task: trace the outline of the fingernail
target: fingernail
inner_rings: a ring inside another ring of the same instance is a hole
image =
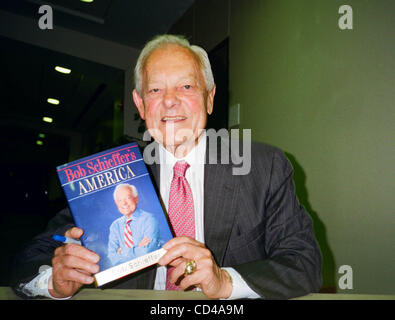
[[[87,277],[86,280],[88,284],[91,284],[94,280],[94,278],[92,277]]]
[[[98,265],[93,266],[91,268],[91,272],[95,274],[96,273],[98,273],[100,269]]]

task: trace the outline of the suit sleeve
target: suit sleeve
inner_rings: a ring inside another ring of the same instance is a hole
[[[293,171],[291,165],[281,152],[273,152],[269,182],[266,190],[261,190],[260,198],[263,199],[258,208],[258,213],[262,218],[262,228],[260,237],[263,241],[259,245],[264,253],[265,258],[259,259],[233,266],[239,273],[251,288],[263,298],[274,299],[287,299],[293,297],[305,295],[312,292],[318,292],[321,285],[321,253],[314,236],[314,232],[311,218],[296,198],[292,176]]]
[[[23,293],[21,289],[25,284],[29,282],[39,274],[39,268],[44,265],[52,266],[52,262],[51,262],[55,249],[62,244],[53,240],[52,237],[55,234],[59,234],[63,235],[70,228],[75,226],[73,219],[68,208],[61,211],[53,218],[49,222],[45,232],[37,236],[31,241],[17,254],[12,259],[11,264],[10,285],[13,289],[15,293],[23,298],[28,298]]]

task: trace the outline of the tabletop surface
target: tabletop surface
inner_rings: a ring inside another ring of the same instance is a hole
[[[98,289],[84,288],[73,297],[70,299],[75,300],[206,300],[208,299],[203,293],[190,291],[190,292],[165,291],[147,290],[117,289]],[[316,293],[292,299],[295,300],[395,300],[395,295],[382,295],[360,294],[322,294]],[[16,296],[10,287],[0,287],[0,300],[19,300],[20,298]]]

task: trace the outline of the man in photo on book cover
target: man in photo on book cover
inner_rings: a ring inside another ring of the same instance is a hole
[[[139,208],[138,205],[138,192],[136,186],[124,183],[116,186],[114,190],[114,201],[118,209],[122,216],[113,222],[110,227],[108,246],[108,257],[114,267],[119,264],[141,256],[160,248],[160,232],[157,220],[154,215]]]
[[[321,253],[315,238],[311,218],[296,197],[292,178],[293,170],[288,160],[278,148],[262,143],[251,143],[251,149],[246,158],[250,163],[249,171],[235,176],[232,156],[226,164],[209,152],[210,143],[205,130],[208,115],[214,111],[215,84],[208,56],[205,50],[188,42],[184,37],[172,35],[162,35],[154,38],[145,45],[137,61],[135,69],[135,88],[132,95],[140,115],[154,139],[152,150],[158,150],[160,161],[148,166],[169,216],[170,221],[176,236],[163,246],[167,251],[156,267],[147,268],[113,283],[113,288],[168,290],[186,290],[194,287],[210,298],[234,299],[243,298],[286,299],[319,291],[321,284]],[[98,255],[81,246],[60,245],[50,239],[47,235],[60,232],[78,240],[83,231],[75,227],[69,209],[64,209],[50,223],[47,232],[37,238],[15,259],[12,285],[16,293],[26,297],[45,296],[60,298],[73,296],[84,285],[93,283],[92,274],[98,271]],[[42,264],[52,266],[40,273]]]

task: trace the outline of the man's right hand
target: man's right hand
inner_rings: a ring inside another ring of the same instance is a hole
[[[149,245],[151,241],[152,240],[148,237],[146,235],[140,242],[138,245],[140,247],[144,247]]]
[[[95,279],[91,276],[99,271],[98,261],[101,259],[97,254],[82,246],[77,244],[65,244],[55,250],[54,256],[52,260],[52,277],[49,284],[49,291],[52,296],[56,298],[62,298],[74,295],[83,284],[92,284]],[[65,236],[74,239],[79,240],[83,233],[82,229],[75,227],[66,231]]]

